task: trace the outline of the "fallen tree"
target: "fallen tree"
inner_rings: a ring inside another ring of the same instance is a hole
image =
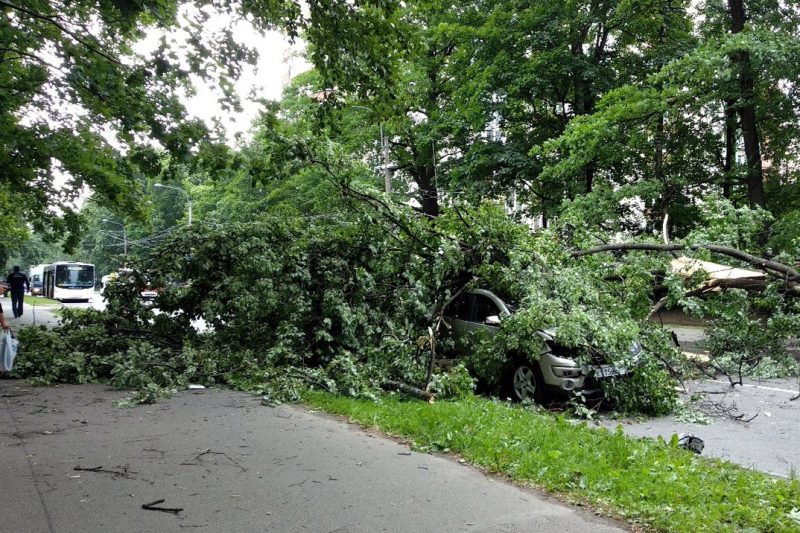
[[[800,281],[800,272],[785,264],[769,259],[755,256],[746,252],[731,247],[711,244],[697,244],[689,245],[675,244],[641,243],[631,242],[625,243],[605,244],[583,250],[576,250],[571,252],[571,256],[577,258],[589,255],[607,252],[640,251],[674,252],[681,251],[694,251],[702,249],[715,253],[727,256],[747,263],[751,266],[757,268],[774,277],[789,282]]]
[[[697,346],[709,353],[707,357],[687,359],[689,366],[709,377],[725,376],[732,387],[742,385],[745,377],[767,377],[790,374],[798,370],[797,360],[785,347],[800,335],[800,308],[798,303],[800,274],[792,266],[727,246],[708,244],[634,243],[603,244],[584,250],[573,250],[570,255],[575,258],[610,252],[621,253],[633,251],[673,252],[705,250],[740,261],[757,270],[752,270],[681,256],[672,259],[667,274],[682,279],[682,285],[673,284],[673,290],[655,302],[648,313],[648,320],[669,305],[686,309],[695,316],[707,322],[706,337]]]

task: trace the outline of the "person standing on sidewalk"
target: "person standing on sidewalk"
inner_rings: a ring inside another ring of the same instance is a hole
[[[2,306],[0,303],[0,327],[2,327],[2,330],[6,331],[10,329],[10,325],[7,321],[3,312]],[[7,289],[6,285],[0,281],[0,296],[4,295]]]
[[[30,291],[30,283],[26,275],[20,271],[20,266],[14,266],[12,272],[6,279],[10,287],[12,303],[12,311],[15,319],[23,314],[23,306],[24,294],[26,290]]]

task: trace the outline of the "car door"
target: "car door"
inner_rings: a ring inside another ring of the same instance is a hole
[[[462,293],[450,302],[446,308],[444,314],[445,319],[449,327],[447,336],[453,340],[455,345],[455,350],[458,355],[463,355],[466,351],[466,337],[470,330],[470,322],[472,303],[472,295],[468,293]]]
[[[501,310],[492,299],[485,295],[477,294],[471,294],[472,298],[471,305],[471,317],[468,323],[469,331],[484,330],[493,333],[498,329],[496,325],[487,323],[489,317],[499,317],[501,314]]]
[[[472,333],[480,329],[492,332],[498,327],[486,324],[486,319],[491,316],[499,316],[501,312],[497,305],[487,296],[474,293],[464,293],[449,304],[445,312],[445,316],[450,326],[450,336],[454,341],[456,353],[463,356],[470,351],[470,337]]]

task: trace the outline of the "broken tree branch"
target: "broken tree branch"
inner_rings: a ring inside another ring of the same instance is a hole
[[[404,393],[430,402],[434,401],[436,397],[434,394],[404,383],[392,380],[388,380],[381,383],[381,388],[390,391],[399,391]]]
[[[727,401],[724,395],[719,401],[706,400],[699,402],[697,406],[700,411],[709,416],[716,417],[724,417],[737,422],[747,423],[757,418],[760,412],[757,412],[753,415],[748,417],[745,413],[740,413],[734,401]]]
[[[678,244],[634,243],[615,243],[602,245],[583,250],[576,250],[571,253],[572,257],[577,258],[597,253],[619,251],[632,251],[636,250],[666,252],[703,249],[740,260],[773,276],[788,281],[800,281],[800,272],[787,265],[768,259],[755,256],[732,247],[709,244],[682,245]]]
[[[701,287],[687,291],[683,294],[683,298],[688,298],[690,297],[702,295],[703,293],[713,289],[715,285],[705,285]],[[668,296],[665,296],[655,303],[651,309],[647,317],[647,320],[650,320],[653,316],[661,311],[668,301]],[[714,281],[719,281],[717,280],[711,280]]]
[[[571,253],[572,257],[576,258],[604,252],[619,251],[630,251],[635,250],[667,252],[684,250],[686,247],[682,245],[672,244],[638,243],[614,243],[596,246],[585,250],[576,250]]]
[[[728,256],[748,263],[752,266],[768,272],[776,272],[782,274],[786,278],[793,280],[800,278],[800,272],[784,264],[764,258],[757,257],[737,249],[731,247],[708,244],[703,245],[692,245],[691,250],[703,248],[715,253]]]

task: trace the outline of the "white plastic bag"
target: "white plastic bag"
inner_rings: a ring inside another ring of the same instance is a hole
[[[12,371],[14,360],[16,356],[18,345],[18,340],[13,337],[10,330],[7,329],[0,340],[0,371],[5,372]]]

